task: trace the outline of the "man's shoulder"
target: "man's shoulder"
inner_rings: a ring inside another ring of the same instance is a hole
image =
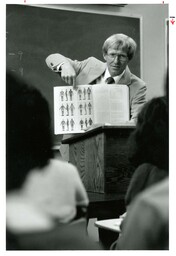
[[[77,84],[89,84],[100,76],[105,71],[106,67],[106,63],[103,62],[94,57],[89,57],[89,58],[81,62],[80,71],[77,77]]]
[[[100,65],[104,65],[106,64],[102,61],[92,56],[87,59],[87,63],[91,64]]]
[[[131,72],[131,71],[127,65],[125,73],[122,80],[123,80],[123,83],[127,83],[131,88],[136,89],[145,88],[146,90],[146,83],[140,78]]]
[[[137,76],[132,73],[131,74],[131,82],[136,84],[140,86],[141,87],[142,86],[146,86],[146,83],[143,81],[145,80],[143,80]]]

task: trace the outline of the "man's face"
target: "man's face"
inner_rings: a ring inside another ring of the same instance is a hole
[[[108,69],[111,76],[117,76],[121,74],[123,72],[127,65],[129,61],[126,51],[125,51],[121,49],[115,49],[112,47],[113,48],[109,48],[106,54],[103,56],[107,63]]]

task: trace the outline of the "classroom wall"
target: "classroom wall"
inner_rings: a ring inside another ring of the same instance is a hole
[[[77,10],[97,12],[108,12],[113,14],[117,14],[131,16],[141,16],[141,77],[147,84],[148,91],[147,92],[147,100],[156,96],[160,96],[164,95],[164,75],[166,71],[166,65],[167,61],[166,54],[166,20],[169,16],[169,4],[162,4],[162,0],[160,4],[128,4],[123,7],[118,7],[118,5],[80,5],[76,4],[72,5],[54,5],[50,7],[57,8],[66,8],[72,10]]]
[[[142,52],[143,58],[142,63],[143,75],[143,79],[146,81],[148,88],[147,98],[149,99],[153,97],[162,95],[165,93],[164,88],[164,76],[166,69],[167,58],[166,55],[166,50],[167,45],[166,40],[166,20],[169,16],[168,5],[162,4],[145,4],[141,5],[135,4],[137,5],[127,5],[124,10],[130,14],[134,13],[138,14],[142,16]]]

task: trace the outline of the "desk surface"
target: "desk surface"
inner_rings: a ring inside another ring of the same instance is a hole
[[[114,194],[105,194],[92,192],[88,192],[89,201],[88,212],[88,218],[96,218],[100,220],[116,218],[125,212],[126,208],[125,209],[124,195],[120,195],[116,193]]]
[[[116,232],[118,232],[119,234],[120,230],[120,225],[123,219],[121,218],[117,218],[119,219],[111,219],[96,221],[95,224],[96,227],[105,229],[110,230]]]

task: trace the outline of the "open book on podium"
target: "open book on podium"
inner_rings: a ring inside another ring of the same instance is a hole
[[[71,86],[60,86],[54,87],[54,126],[55,134],[69,134],[82,133],[94,124],[108,124],[113,125],[124,124],[129,122],[130,113],[129,106],[129,89],[127,85],[115,84],[97,84],[93,85],[79,85],[76,90]]]

